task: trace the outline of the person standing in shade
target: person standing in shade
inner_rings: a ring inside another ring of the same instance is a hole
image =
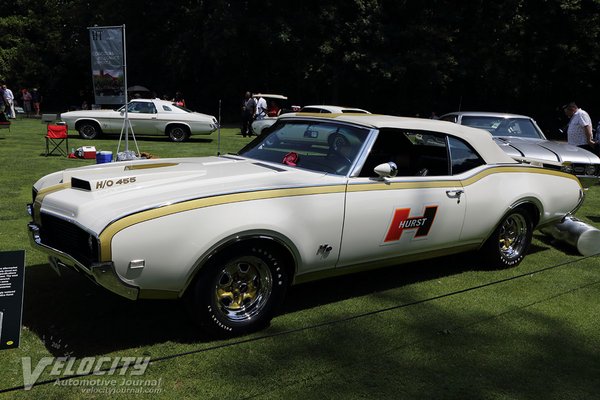
[[[178,91],[178,93],[177,91],[173,100],[174,104],[181,107],[186,107],[186,104],[182,93]]]
[[[41,107],[42,97],[40,93],[37,88],[34,88],[31,93],[31,99],[33,106],[34,111],[35,109],[35,115],[38,116],[40,115],[40,111]]]
[[[562,107],[566,116],[570,119],[569,121],[567,130],[568,144],[577,146],[589,151],[595,153],[595,149],[596,143],[593,138],[591,118],[587,112],[577,106],[575,102],[571,102]]]
[[[250,136],[252,135],[251,125],[253,121],[256,110],[256,102],[252,96],[251,92],[246,92],[244,100],[242,106],[242,120],[241,133],[243,137]]]
[[[21,90],[21,98],[23,106],[24,111],[27,117],[29,117],[31,113],[32,109],[32,96],[30,92],[25,88]]]
[[[6,84],[2,84],[2,88],[4,91],[4,98],[6,105],[6,113],[8,117],[13,119],[16,118],[16,114],[14,106],[14,95],[12,91],[8,88]]]
[[[0,85],[0,112],[2,119],[0,122],[7,122],[3,120],[6,119],[6,115],[5,111],[7,107],[6,108],[5,94],[5,90],[3,89],[3,85]]]
[[[259,120],[264,119],[267,115],[267,103],[265,99],[261,96],[260,95],[256,97],[256,104],[255,119]]]

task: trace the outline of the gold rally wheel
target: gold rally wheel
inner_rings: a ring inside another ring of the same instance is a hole
[[[283,300],[288,283],[288,277],[280,256],[277,251],[259,241],[235,246],[219,255],[202,270],[196,281],[193,299],[194,303],[193,312],[197,314],[200,324],[211,332],[221,336],[233,336],[254,331],[267,326]]]
[[[507,213],[503,218],[482,249],[490,267],[495,268],[504,268],[517,266],[522,261],[528,250],[531,243],[533,231],[533,223],[528,211],[522,208],[516,208]]]

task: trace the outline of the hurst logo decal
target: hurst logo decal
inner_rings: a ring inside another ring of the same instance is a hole
[[[416,229],[414,236],[415,238],[427,236],[433,224],[438,206],[429,206],[425,208],[423,216],[409,217],[411,208],[396,209],[387,233],[385,237],[384,243],[395,241],[398,241],[405,230],[412,229],[410,230]]]

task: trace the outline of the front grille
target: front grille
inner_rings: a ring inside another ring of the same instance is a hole
[[[91,264],[98,261],[98,243],[97,238],[74,224],[65,220],[43,213],[42,212],[41,217],[40,237],[43,244],[67,254],[74,258],[86,267],[90,267]]]

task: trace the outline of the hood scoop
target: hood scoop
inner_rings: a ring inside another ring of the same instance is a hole
[[[83,180],[78,178],[72,177],[71,180],[71,187],[73,188],[82,189],[87,191],[91,191],[91,185],[89,181]]]

